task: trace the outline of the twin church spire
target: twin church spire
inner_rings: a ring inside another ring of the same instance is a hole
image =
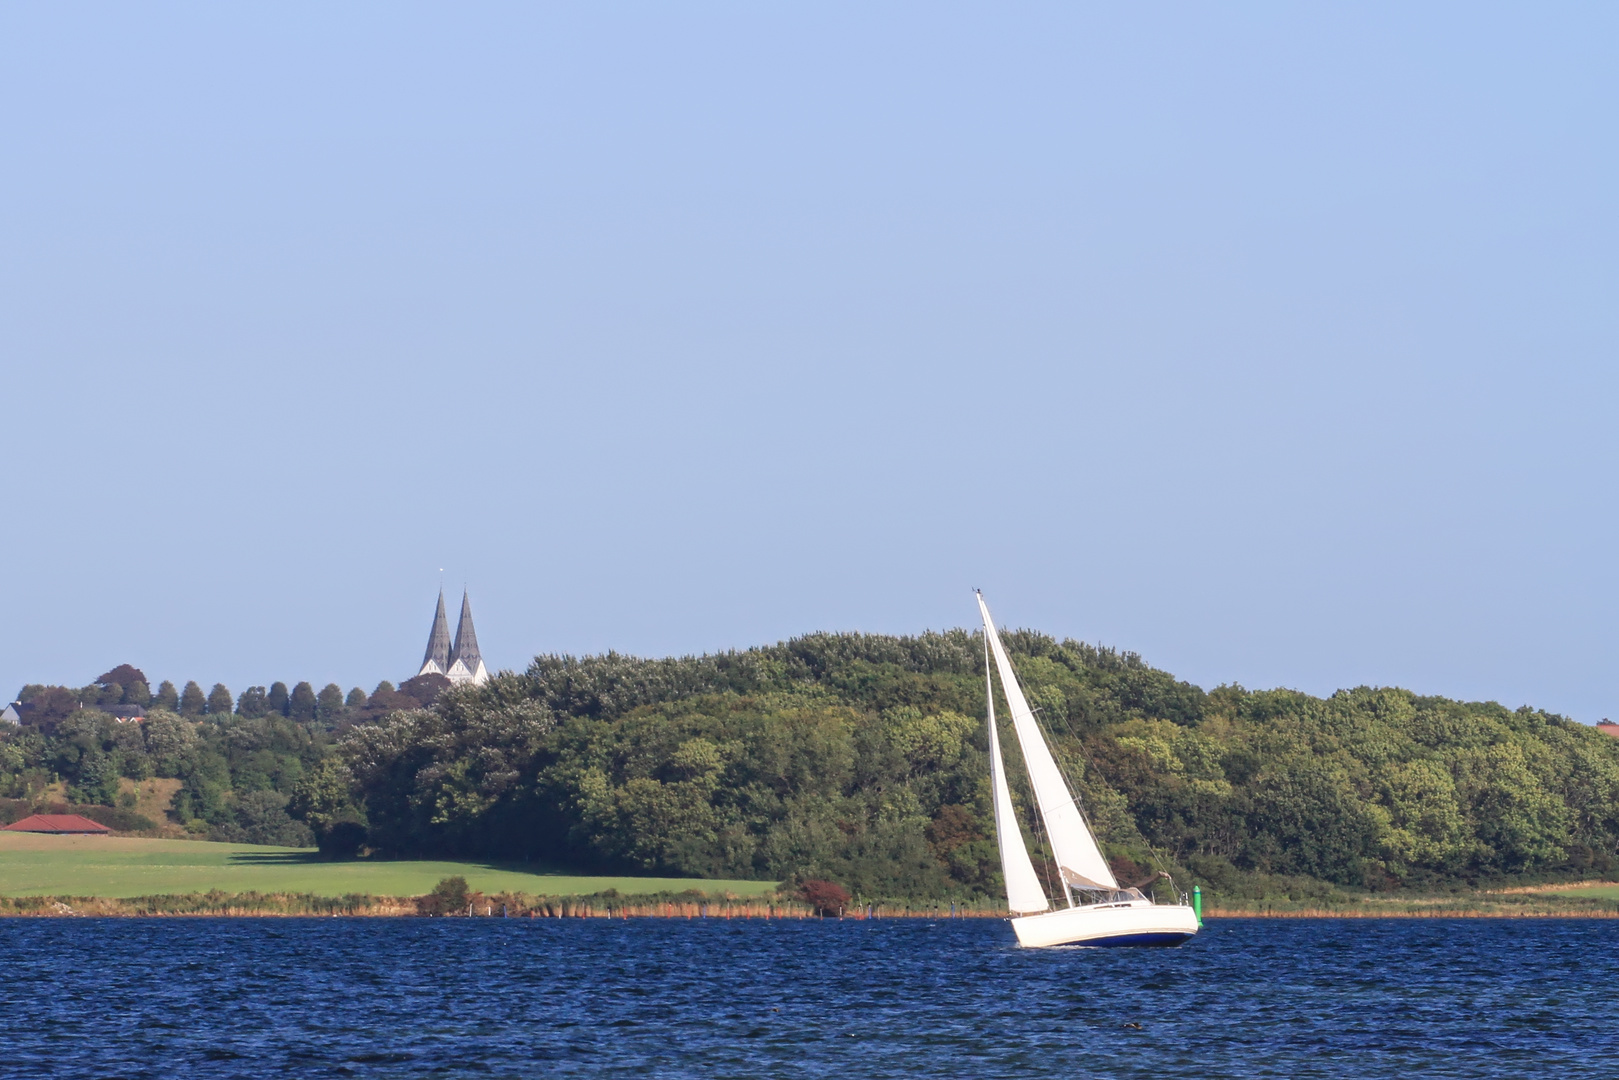
[[[444,597],[441,589],[426,651],[418,675],[437,674],[446,676],[452,684],[459,685],[470,682],[476,685],[487,682],[489,675],[480,654],[468,596],[464,590],[459,622],[452,646],[448,627]]]

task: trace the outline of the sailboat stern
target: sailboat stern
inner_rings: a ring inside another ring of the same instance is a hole
[[[1010,922],[1022,947],[1047,947],[1061,945],[1082,945],[1096,947],[1179,945],[1197,933],[1199,928],[1197,916],[1189,905],[1153,904],[1144,900],[1131,903],[1087,905],[1014,918]]]

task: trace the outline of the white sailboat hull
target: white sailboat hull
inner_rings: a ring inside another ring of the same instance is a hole
[[[1194,910],[1188,905],[1163,905],[1140,900],[1128,903],[1079,906],[1014,918],[1010,922],[1022,947],[1046,947],[1060,945],[1118,946],[1145,945],[1177,945],[1197,933],[1199,926]]]

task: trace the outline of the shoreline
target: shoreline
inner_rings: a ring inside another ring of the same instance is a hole
[[[305,894],[214,893],[122,898],[56,896],[0,897],[0,918],[430,918],[661,919],[778,920],[837,919],[852,921],[899,919],[913,920],[1010,919],[1006,909],[945,904],[917,905],[874,903],[823,916],[803,901],[780,899],[763,900],[593,896],[471,895],[467,909],[443,914],[430,910],[428,897],[345,896],[323,897]],[[1619,901],[1574,903],[1552,901],[1547,903],[1455,904],[1436,903],[1387,909],[1323,907],[1282,908],[1206,906],[1204,919],[1619,919]]]

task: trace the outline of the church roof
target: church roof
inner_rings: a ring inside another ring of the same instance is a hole
[[[451,643],[443,594],[441,589],[438,600],[437,608],[422,666],[423,671],[428,670],[429,665],[435,665],[438,672],[442,673],[448,669],[450,664]],[[462,619],[465,625],[469,617],[464,602]]]
[[[445,665],[446,670],[456,662],[460,662],[469,674],[475,674],[482,662],[475,631],[468,596],[464,591],[459,621],[453,650],[450,654],[450,662]]]

